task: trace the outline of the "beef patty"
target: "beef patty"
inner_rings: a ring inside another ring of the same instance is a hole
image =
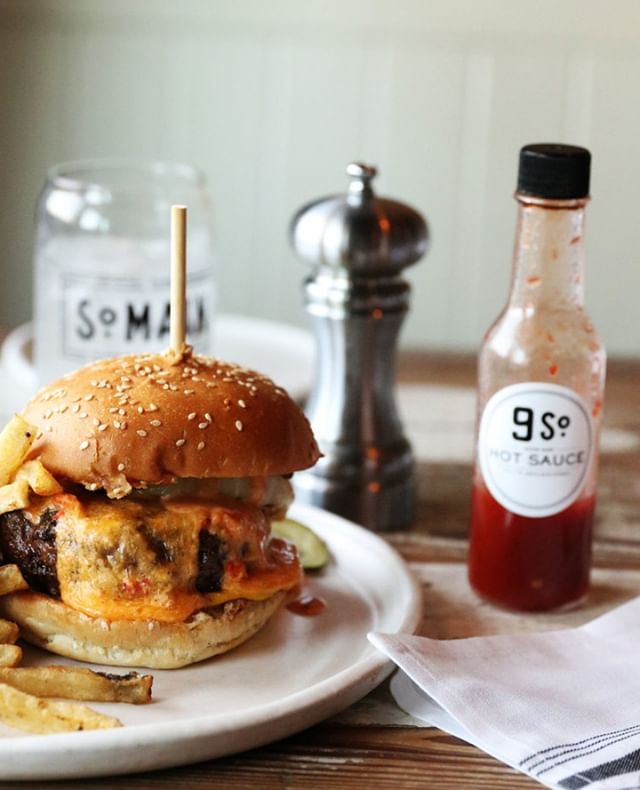
[[[56,511],[52,508],[47,508],[42,513],[37,523],[32,522],[22,510],[13,511],[0,515],[0,550],[4,562],[18,565],[26,581],[33,589],[59,598],[60,592],[56,569],[57,554],[55,541],[56,527]]]
[[[57,514],[55,508],[47,508],[41,514],[39,520],[35,523],[22,509],[0,515],[0,559],[5,563],[14,563],[19,567],[30,588],[57,598],[61,597],[57,574],[56,521]],[[199,534],[198,573],[196,581],[196,588],[200,593],[217,592],[223,588],[224,565],[228,550],[221,538],[203,529]]]

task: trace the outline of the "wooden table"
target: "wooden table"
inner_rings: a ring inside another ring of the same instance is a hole
[[[424,587],[425,616],[418,632],[431,637],[448,638],[522,630],[539,630],[579,624],[640,593],[640,361],[610,362],[595,544],[593,584],[587,603],[576,612],[551,615],[518,615],[497,610],[479,601],[467,587],[465,565],[470,485],[470,460],[419,460],[419,516],[411,532],[388,536],[391,543],[404,555]],[[474,748],[434,728],[424,727],[397,709],[385,684],[343,714],[290,738],[244,754],[195,765],[136,776],[49,783],[48,788],[70,787],[143,790],[201,788],[260,788],[395,788],[483,788],[500,789],[533,788],[541,786]],[[405,354],[400,363],[400,380],[407,384],[468,388],[474,385],[474,361],[468,356]],[[20,787],[42,787],[42,783],[25,783]],[[472,397],[468,389],[454,390]]]

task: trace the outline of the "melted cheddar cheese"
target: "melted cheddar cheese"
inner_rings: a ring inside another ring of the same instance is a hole
[[[146,502],[129,499],[110,501],[100,496],[76,498],[68,493],[39,500],[29,508],[33,520],[47,507],[56,509],[57,571],[62,602],[91,616],[110,619],[149,620],[180,622],[199,610],[240,598],[262,600],[281,590],[289,590],[300,583],[301,571],[295,550],[287,544],[269,537],[269,524],[263,513],[254,506],[222,498],[213,502],[192,499]],[[212,533],[222,542],[224,567],[219,591],[202,593],[197,590],[199,543],[202,529]]]

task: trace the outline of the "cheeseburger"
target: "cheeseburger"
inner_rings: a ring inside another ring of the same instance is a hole
[[[102,360],[79,369],[40,391],[24,410],[22,417],[38,431],[28,457],[39,460],[58,483],[59,492],[46,496],[30,494],[25,506],[0,514],[0,551],[3,563],[17,563],[30,589],[0,598],[0,613],[18,623],[24,639],[53,652],[96,663],[164,668],[180,667],[229,650],[258,632],[302,577],[295,548],[270,536],[270,521],[283,517],[292,498],[291,473],[312,466],[320,455],[306,418],[286,392],[258,373],[188,352],[182,355],[144,354]]]

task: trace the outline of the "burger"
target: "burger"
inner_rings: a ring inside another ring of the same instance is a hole
[[[37,429],[37,439],[29,451],[59,483],[58,492],[47,496],[30,495],[27,506],[0,515],[0,553],[3,562],[17,564],[30,588],[0,598],[0,613],[18,623],[24,639],[57,654],[97,663],[158,668],[180,667],[232,649],[256,633],[278,609],[288,592],[299,585],[302,571],[294,547],[270,535],[271,520],[283,518],[292,499],[291,474],[314,464],[320,455],[307,419],[286,392],[260,373],[188,352],[184,354],[141,354],[101,360],[68,375],[41,390],[25,408],[22,417]]]

